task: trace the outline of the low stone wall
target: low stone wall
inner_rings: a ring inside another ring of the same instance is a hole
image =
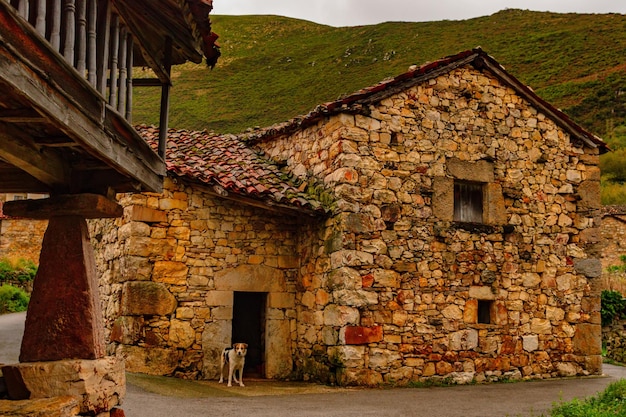
[[[603,341],[603,345],[606,350],[605,356],[608,358],[621,363],[626,363],[626,319],[615,321],[610,326],[604,326],[602,330]]]
[[[0,280],[0,286],[4,285],[8,285],[19,288],[28,293],[29,294],[33,293],[32,292],[33,285],[33,281],[8,280],[4,281]]]

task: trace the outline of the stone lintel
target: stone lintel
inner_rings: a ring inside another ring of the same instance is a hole
[[[43,199],[31,200],[17,200],[4,203],[3,208],[4,214],[15,217],[19,217],[42,220],[60,216],[75,216],[82,217],[86,219],[95,218],[114,218],[123,216],[123,208],[115,202],[101,195],[95,194],[70,194],[66,195],[58,195]]]
[[[381,341],[383,338],[383,331],[382,326],[365,327],[363,326],[349,326],[345,328],[345,343],[348,345],[355,345],[373,343]]]
[[[110,410],[119,404],[125,395],[126,386],[124,362],[116,357],[111,356],[94,360],[67,360],[59,361],[22,363],[3,366],[1,369],[5,379],[10,399],[15,400],[31,400],[51,398],[70,395],[76,399],[80,408],[80,413],[84,415],[93,415]]]

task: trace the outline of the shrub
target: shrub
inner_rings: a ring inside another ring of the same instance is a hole
[[[37,271],[37,265],[32,261],[24,259],[11,260],[4,258],[0,260],[0,282],[6,282],[10,281],[21,282],[25,282],[33,280]]]
[[[619,291],[605,290],[601,294],[601,320],[603,326],[611,324],[614,320],[622,318],[626,312],[626,300]]]
[[[20,289],[10,285],[2,285],[0,288],[0,314],[12,313],[26,310],[29,302],[29,297],[27,293]]]

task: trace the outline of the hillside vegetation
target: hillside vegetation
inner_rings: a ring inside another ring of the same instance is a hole
[[[531,87],[542,97],[563,110],[581,125],[602,137],[616,150],[626,145],[626,16],[619,14],[563,14],[507,9],[489,16],[466,20],[411,23],[396,22],[375,25],[337,28],[280,16],[212,16],[214,31],[219,34],[222,56],[214,69],[210,70],[203,64],[186,64],[173,68],[170,127],[206,130],[222,133],[238,133],[255,126],[264,127],[308,112],[318,104],[332,100],[406,71],[410,65],[421,64],[479,46],[506,67],[508,71]],[[136,88],[134,122],[158,124],[159,88]],[[626,151],[616,159],[619,168]],[[622,176],[626,181],[626,167]]]

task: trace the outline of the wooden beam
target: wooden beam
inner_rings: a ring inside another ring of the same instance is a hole
[[[14,9],[7,3],[0,1],[0,89],[3,94],[13,94],[19,97],[21,101],[30,105],[65,135],[77,143],[88,153],[126,176],[143,184],[145,190],[159,192],[162,188],[162,177],[165,173],[165,163],[123,118],[118,115],[108,107],[101,96],[57,53],[53,51],[48,43],[43,41],[29,25],[23,24],[23,19],[17,18]]]
[[[79,216],[86,219],[93,218],[114,218],[123,216],[123,208],[117,203],[101,195],[95,194],[70,194],[53,196],[45,199],[29,200],[16,200],[3,203],[3,213],[9,216],[36,219],[49,219],[53,217],[64,216]]]
[[[29,136],[22,131],[9,124],[4,123],[0,123],[0,157],[16,167],[26,172],[38,180],[52,188],[58,188],[69,183],[70,177],[68,171],[65,167],[65,163],[56,153],[38,148]]]
[[[6,109],[4,110],[0,110],[0,122],[15,123],[40,123],[45,121],[45,118],[35,111],[31,109]]]
[[[48,193],[51,191],[50,187],[37,180],[25,172],[14,168],[8,169],[0,168],[0,177],[3,179],[0,182],[0,193]]]
[[[58,147],[62,148],[67,147],[78,147],[79,145],[66,136],[57,137],[47,136],[49,137],[34,138],[35,142],[38,146],[47,147]]]

